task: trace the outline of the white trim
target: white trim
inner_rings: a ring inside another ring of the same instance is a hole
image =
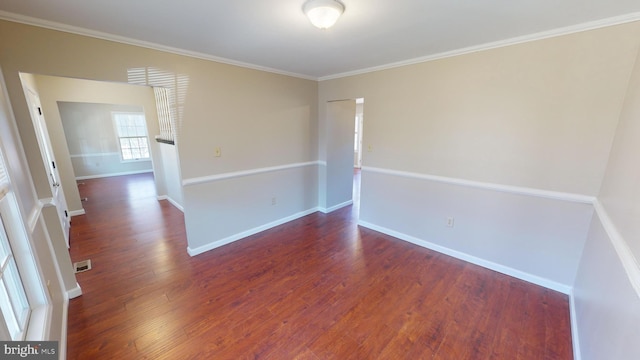
[[[27,223],[28,229],[30,234],[33,234],[39,218],[42,211],[42,204],[40,201],[36,201],[36,202],[30,212],[27,221],[29,222]]]
[[[363,221],[359,221],[358,225],[389,235],[396,238],[449,256],[489,269],[553,290],[566,294],[570,294],[572,287],[568,285],[563,284],[499,264],[439,245],[402,233],[386,228],[382,227]]]
[[[579,336],[576,310],[574,290],[572,288],[569,294],[570,315],[572,344],[573,350],[574,360],[581,360]]]
[[[68,317],[69,299],[65,292],[63,303],[61,331],[61,337],[59,345],[59,359],[66,359],[67,347],[68,321]]]
[[[73,158],[95,157],[115,156],[120,156],[120,152],[107,152],[103,153],[89,153],[75,154],[71,154],[70,157]]]
[[[78,176],[74,179],[78,180],[82,180],[100,178],[119,176],[128,175],[132,175],[146,173],[151,173],[154,171],[151,169],[147,170],[142,170],[134,171],[122,172],[114,173],[102,174],[83,176]]]
[[[251,176],[266,173],[310,166],[316,165],[320,165],[320,161],[311,161],[309,162],[295,163],[270,167],[258,168],[248,170],[211,175],[207,176],[185,179],[181,182],[183,186],[188,186],[223,180],[247,176]]]
[[[321,81],[336,79],[368,73],[390,69],[453,57],[513,45],[567,35],[590,30],[632,22],[640,20],[640,12],[637,12],[628,14],[607,18],[565,27],[550,30],[522,36],[497,41],[439,53],[430,55],[372,67],[320,77],[316,80]]]
[[[184,213],[184,209],[183,206],[178,203],[173,199],[170,197],[166,195],[159,195],[158,197],[157,195],[157,200],[162,201],[162,200],[166,200],[172,204],[176,208]]]
[[[453,178],[434,175],[416,173],[387,169],[362,166],[362,172],[372,172],[401,177],[440,182],[443,183],[470,187],[509,193],[523,195],[587,204],[593,204],[596,198],[593,196],[545,190],[525,187],[505,185],[500,184],[476,181],[457,178]]]
[[[72,289],[67,291],[67,295],[68,299],[72,299],[78,297],[82,295],[82,291],[80,286],[76,281],[76,286]]]
[[[275,221],[267,224],[262,225],[246,231],[194,248],[187,246],[187,251],[190,256],[195,256],[205,252],[222,246],[244,238],[255,234],[297,219],[308,215],[318,211],[318,208],[312,208]]]
[[[49,253],[53,260],[53,265],[59,285],[59,290],[62,297],[62,320],[61,324],[60,355],[59,359],[65,359],[66,357],[67,326],[68,316],[69,297],[67,292],[59,262],[57,259],[56,252],[54,248],[52,240],[46,226],[44,219],[41,219],[41,224],[46,241]],[[49,294],[45,297],[53,312],[53,307],[56,303],[51,295],[51,289],[48,289],[49,284],[45,291]],[[42,275],[42,271],[39,267],[39,270]],[[48,329],[50,329],[49,325]]]
[[[182,49],[150,42],[88,29],[22,15],[0,10],[0,19],[69,33],[130,45],[151,49],[184,56],[226,64],[261,71],[304,79],[309,80],[317,80],[317,77],[300,74],[244,62],[211,55],[199,52]]]
[[[83,209],[75,210],[70,210],[68,211],[69,215],[70,216],[72,217],[86,214],[85,210],[82,208]]]
[[[38,199],[38,201],[40,204],[40,208],[53,207],[57,206],[56,205],[53,198],[49,197],[51,198],[42,198]]]
[[[32,310],[26,335],[25,337],[25,341],[37,341],[49,338],[51,323],[52,311],[52,307],[49,303],[44,305],[37,306]]]
[[[326,214],[345,207],[349,206],[353,204],[353,200],[349,200],[349,201],[344,202],[333,206],[329,208],[320,208],[319,211]]]
[[[639,298],[640,298],[640,266],[633,253],[604,208],[602,204],[596,199],[594,202],[594,207],[599,218],[616,252],[625,271],[632,286]]]

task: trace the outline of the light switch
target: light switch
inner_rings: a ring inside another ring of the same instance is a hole
[[[216,147],[215,150],[214,155],[215,153],[215,157],[221,157],[221,149],[220,147]]]

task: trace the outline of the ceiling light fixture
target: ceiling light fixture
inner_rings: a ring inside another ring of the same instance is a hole
[[[303,6],[303,11],[307,16],[313,25],[321,29],[326,29],[334,25],[343,12],[345,8],[343,4],[336,0],[308,0]]]

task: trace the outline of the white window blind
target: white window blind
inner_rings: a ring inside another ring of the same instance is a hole
[[[160,131],[160,135],[156,137],[156,140],[169,143],[175,143],[174,130],[174,118],[171,107],[170,89],[164,88],[154,87],[154,90],[157,108]]]
[[[128,82],[131,84],[153,86],[156,100],[160,130],[160,134],[155,136],[156,141],[164,143],[173,144],[177,142],[178,130],[182,121],[186,96],[189,83],[189,77],[183,74],[179,74],[153,67],[147,67],[143,68],[132,68],[128,69]]]

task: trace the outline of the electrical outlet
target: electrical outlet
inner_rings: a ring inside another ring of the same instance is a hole
[[[448,217],[446,220],[446,226],[449,227],[454,227],[454,217]]]
[[[272,197],[271,201],[271,205],[276,205],[277,203],[277,199],[276,197]]]

